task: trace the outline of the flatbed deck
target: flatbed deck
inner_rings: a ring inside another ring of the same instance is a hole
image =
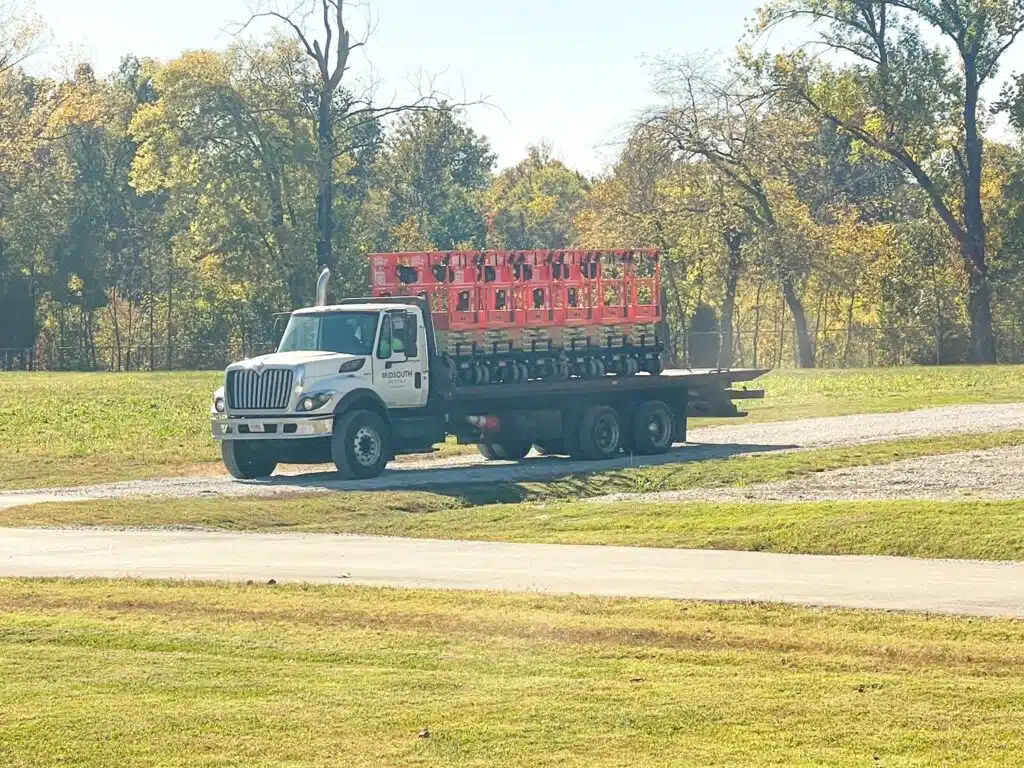
[[[479,413],[484,410],[500,410],[523,406],[522,401],[529,400],[539,408],[550,407],[553,403],[562,407],[576,399],[598,394],[664,392],[668,396],[685,396],[691,405],[690,415],[711,416],[737,416],[741,414],[732,403],[733,399],[763,398],[763,390],[730,390],[734,384],[751,381],[767,373],[768,369],[669,369],[656,376],[643,374],[627,377],[611,375],[593,379],[537,380],[514,384],[456,386],[442,394],[441,399],[447,410],[461,414]]]

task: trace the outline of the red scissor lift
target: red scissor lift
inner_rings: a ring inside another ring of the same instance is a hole
[[[478,384],[496,380],[517,382],[532,378],[596,377],[611,373],[630,376],[640,371],[659,373],[661,345],[655,329],[661,319],[660,292],[660,263],[657,250],[550,250],[383,253],[371,255],[371,283],[373,296],[421,295],[429,300],[439,349],[455,362],[461,381]]]

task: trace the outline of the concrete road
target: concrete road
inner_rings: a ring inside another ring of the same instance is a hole
[[[836,557],[740,552],[442,541],[355,536],[284,534],[238,534],[205,532],[0,529],[0,577],[127,577],[220,580],[293,581],[452,589],[476,589],[738,601],[769,601],[845,607],[1024,617],[1024,563],[994,563],[858,556]]]

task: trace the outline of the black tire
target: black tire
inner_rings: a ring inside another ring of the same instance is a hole
[[[660,401],[645,401],[637,408],[631,421],[628,437],[628,451],[640,455],[655,455],[667,452],[672,446],[675,429],[674,416],[668,405]]]
[[[592,406],[585,410],[579,423],[578,435],[579,453],[582,458],[589,460],[602,460],[614,457],[620,452],[622,432],[617,411],[609,406]]]
[[[222,461],[229,472],[235,479],[260,479],[270,477],[276,468],[277,460],[271,455],[267,449],[258,445],[258,441],[232,440],[222,440],[221,445]]]
[[[562,437],[561,441],[564,447],[565,454],[574,459],[584,459],[580,448],[579,431],[582,415],[580,411],[576,409],[570,409],[563,414],[562,421]]]
[[[553,455],[568,455],[565,443],[562,439],[557,439],[546,440],[535,444],[535,448],[540,455],[548,456]]]
[[[532,446],[530,443],[516,440],[505,440],[501,442],[486,441],[478,444],[478,450],[483,457],[490,461],[502,460],[515,461],[523,459],[529,452]]]
[[[356,410],[347,413],[336,419],[331,444],[331,455],[340,476],[345,479],[366,479],[380,476],[392,455],[390,431],[384,419],[375,412],[363,410]]]
[[[644,368],[649,374],[655,376],[660,375],[663,371],[663,364],[660,355],[655,355],[645,362]]]

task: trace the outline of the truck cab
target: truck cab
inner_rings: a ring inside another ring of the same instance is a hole
[[[369,302],[313,306],[292,312],[276,352],[231,364],[226,370],[224,386],[215,393],[212,415],[212,435],[221,442],[224,463],[234,476],[247,479],[269,476],[279,462],[319,463],[339,459],[331,445],[338,417],[361,411],[377,418],[362,418],[352,437],[351,456],[341,462],[347,475],[372,477],[392,456],[385,428],[395,411],[424,409],[430,397],[430,348],[423,308],[414,303]]]

